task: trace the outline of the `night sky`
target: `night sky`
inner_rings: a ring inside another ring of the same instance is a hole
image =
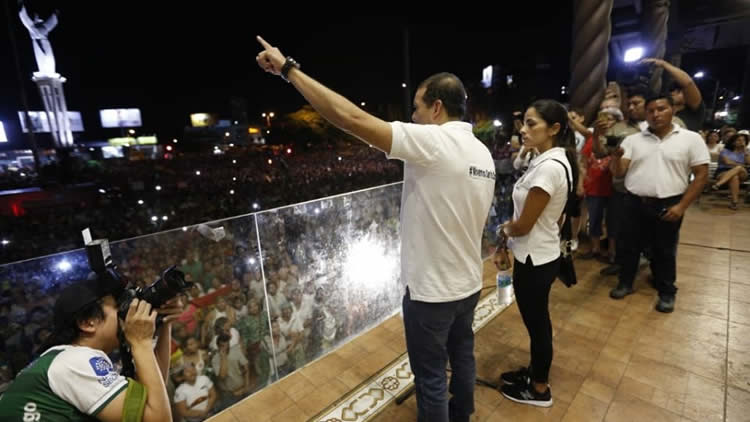
[[[101,108],[140,107],[145,131],[157,134],[162,140],[180,136],[192,112],[213,112],[230,119],[230,98],[246,99],[251,122],[261,123],[260,113],[273,110],[277,114],[294,111],[305,104],[301,96],[289,85],[259,69],[254,59],[260,48],[254,38],[257,33],[300,62],[305,72],[359,104],[364,101],[371,107],[377,104],[403,104],[403,27],[409,29],[412,85],[436,72],[447,71],[457,74],[468,85],[479,83],[482,67],[493,64],[533,70],[538,63],[550,65],[544,80],[550,85],[531,84],[537,96],[559,96],[559,86],[568,84],[572,29],[572,1],[536,2],[503,2],[504,8],[446,6],[441,17],[420,15],[407,17],[339,16],[335,18],[323,11],[304,21],[305,15],[239,9],[234,3],[202,2],[175,11],[136,2],[73,2],[30,0],[27,7],[45,17],[58,8],[60,23],[49,36],[57,59],[57,71],[69,80],[64,86],[69,110],[81,111],[86,129],[82,140],[101,140],[120,135],[119,129],[101,129],[98,112]],[[21,135],[16,111],[22,110],[18,84],[7,27],[6,7],[0,7],[0,58],[0,118],[11,142],[0,145],[0,149],[22,148],[27,140]],[[6,0],[13,12],[12,23],[20,57],[21,71],[31,110],[42,110],[40,95],[30,76],[36,69],[29,35],[18,19],[16,0]],[[704,58],[686,55],[684,64],[695,68]],[[711,62],[723,62],[714,56]]]
[[[229,99],[234,96],[246,99],[250,118],[259,120],[262,111],[291,112],[305,104],[302,97],[280,79],[264,73],[254,61],[260,48],[253,36],[260,34],[288,55],[295,57],[310,75],[358,103],[364,101],[370,104],[403,104],[403,26],[409,27],[412,84],[439,71],[452,71],[467,82],[477,83],[481,77],[481,69],[487,65],[541,60],[554,63],[562,84],[567,80],[571,12],[569,2],[555,2],[558,6],[526,12],[530,19],[518,19],[522,11],[497,16],[478,10],[463,10],[440,21],[430,17],[342,17],[326,20],[325,15],[304,22],[300,17],[252,15],[248,11],[225,7],[182,8],[179,13],[128,3],[97,2],[85,7],[79,2],[29,2],[29,9],[45,17],[58,7],[60,22],[50,35],[57,62],[57,71],[68,79],[65,87],[68,109],[83,112],[86,139],[103,139],[118,135],[118,129],[101,130],[98,113],[99,108],[137,107],[142,110],[144,130],[156,132],[162,138],[179,136],[191,112],[217,112],[229,119]],[[20,136],[17,112],[21,107],[18,80],[12,60],[4,60],[0,70],[0,118],[5,124],[11,143],[0,146],[5,149],[26,141]],[[12,16],[25,86],[32,110],[42,109],[39,93],[29,76],[36,69],[30,38],[17,16]],[[0,34],[0,57],[12,58],[7,27]],[[6,27],[5,8],[0,8],[1,22]]]

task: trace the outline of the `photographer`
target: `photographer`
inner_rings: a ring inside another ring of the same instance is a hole
[[[670,88],[671,95],[674,105],[674,114],[685,122],[687,129],[697,132],[703,127],[705,116],[705,105],[703,101],[701,92],[691,77],[681,69],[664,60],[655,58],[642,59],[641,63],[647,63],[664,69],[671,77],[675,81]]]
[[[55,329],[48,342],[51,347],[19,374],[8,390],[0,399],[0,420],[7,421],[35,420],[52,421],[64,421],[89,420],[93,417],[102,421],[136,421],[157,422],[171,420],[171,409],[165,385],[170,361],[171,322],[181,311],[180,301],[172,300],[157,311],[166,316],[158,331],[158,339],[155,350],[152,341],[155,331],[157,314],[148,302],[132,299],[124,322],[118,321],[118,306],[112,291],[98,279],[76,282],[61,292],[54,306]],[[108,356],[120,346],[119,333],[120,328],[130,348],[136,369],[136,380],[124,377],[117,372]]]
[[[617,123],[624,119],[619,109],[613,108],[604,108],[599,114],[593,136],[589,138],[582,151],[586,164],[587,171],[584,180],[584,186],[589,217],[589,234],[591,238],[591,250],[578,256],[582,259],[596,258],[605,263],[613,256],[614,242],[614,237],[608,234],[609,247],[605,256],[602,252],[601,248],[602,225],[605,213],[609,214],[608,204],[612,195],[613,183],[612,174],[610,170],[610,158],[608,154],[601,154],[601,139],[602,129],[609,130]]]

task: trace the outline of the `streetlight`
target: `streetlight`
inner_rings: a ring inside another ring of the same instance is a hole
[[[496,119],[495,119],[493,123],[494,126],[496,127],[500,127],[502,126],[502,122],[500,120]]]
[[[706,74],[702,71],[699,71],[694,74],[694,78],[699,79],[703,78],[705,75]]]
[[[643,57],[644,53],[644,47],[632,47],[625,51],[624,60],[626,63],[630,63],[635,62],[639,60]]]
[[[367,104],[363,101],[362,103],[361,101],[361,107],[365,107],[366,105]]]
[[[407,84],[406,83],[402,83],[402,88],[406,88],[407,86]]]
[[[274,112],[270,112],[268,113],[262,113],[262,117],[266,119],[266,121],[267,127],[271,128],[271,119],[275,117],[275,113]]]

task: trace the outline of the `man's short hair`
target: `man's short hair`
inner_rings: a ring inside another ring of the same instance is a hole
[[[221,331],[228,320],[228,318],[226,317],[220,317],[215,320],[214,325],[214,330],[215,332],[219,332]]]
[[[671,96],[668,92],[663,92],[661,93],[655,93],[651,95],[649,95],[646,99],[645,106],[648,106],[649,103],[659,100],[666,100],[672,107],[674,104],[674,102]]]
[[[431,76],[424,80],[418,87],[418,89],[425,87],[425,92],[422,99],[426,105],[431,106],[436,100],[441,100],[448,116],[454,118],[462,119],[465,115],[467,106],[466,105],[467,95],[463,84],[459,78],[452,73],[443,72]]]
[[[640,85],[636,85],[629,88],[628,87],[627,93],[627,97],[630,98],[638,96],[642,97],[645,100],[649,98],[651,96],[647,87]]]

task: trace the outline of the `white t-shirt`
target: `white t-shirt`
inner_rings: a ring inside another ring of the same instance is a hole
[[[401,204],[401,276],[409,288],[411,299],[426,302],[449,302],[466,298],[480,290],[482,273],[481,238],[494,194],[495,168],[490,152],[473,134],[471,123],[452,121],[439,126],[391,122],[393,137],[391,150],[387,158],[404,160],[404,180]]]
[[[534,158],[530,163],[528,170],[518,180],[513,188],[514,221],[519,219],[523,211],[529,191],[535,187],[540,188],[550,195],[549,201],[529,233],[524,236],[513,237],[509,239],[508,244],[514,256],[520,262],[525,263],[530,255],[535,267],[554,261],[560,256],[560,244],[558,220],[562,214],[568,198],[568,185],[566,181],[566,170],[563,165],[567,168],[568,174],[572,179],[572,171],[564,149],[557,147],[549,150]],[[562,165],[552,159],[562,161]],[[568,179],[572,185],[572,180]]]
[[[231,392],[243,386],[245,381],[243,373],[243,369],[248,365],[248,361],[245,357],[240,346],[234,347],[230,347],[227,359],[228,368],[226,377],[223,378],[219,377],[221,369],[221,354],[217,351],[213,357],[211,364],[217,379],[217,384],[223,392]]]
[[[174,403],[185,401],[188,410],[195,410],[202,411],[207,409],[208,403],[208,399],[205,400],[193,407],[190,406],[196,400],[202,397],[209,398],[209,393],[213,385],[212,381],[206,376],[200,374],[193,385],[184,382],[177,387],[174,396]],[[185,418],[185,420],[193,420],[190,418]],[[198,418],[195,420],[202,420],[202,418]]]
[[[639,133],[628,136],[623,141],[621,146],[624,150],[623,158],[631,161],[625,177],[625,185],[628,191],[638,196],[657,198],[666,198],[683,194],[687,188],[692,167],[710,163],[710,156],[707,146],[699,134],[673,124],[673,130],[661,140],[647,129]]]
[[[116,372],[108,356],[102,351],[83,346],[64,345],[50,348],[45,354],[52,350],[64,349],[54,359],[50,365],[48,371],[49,386],[56,395],[74,406],[83,413],[89,415],[93,414],[125,388],[128,382],[126,378]]]

